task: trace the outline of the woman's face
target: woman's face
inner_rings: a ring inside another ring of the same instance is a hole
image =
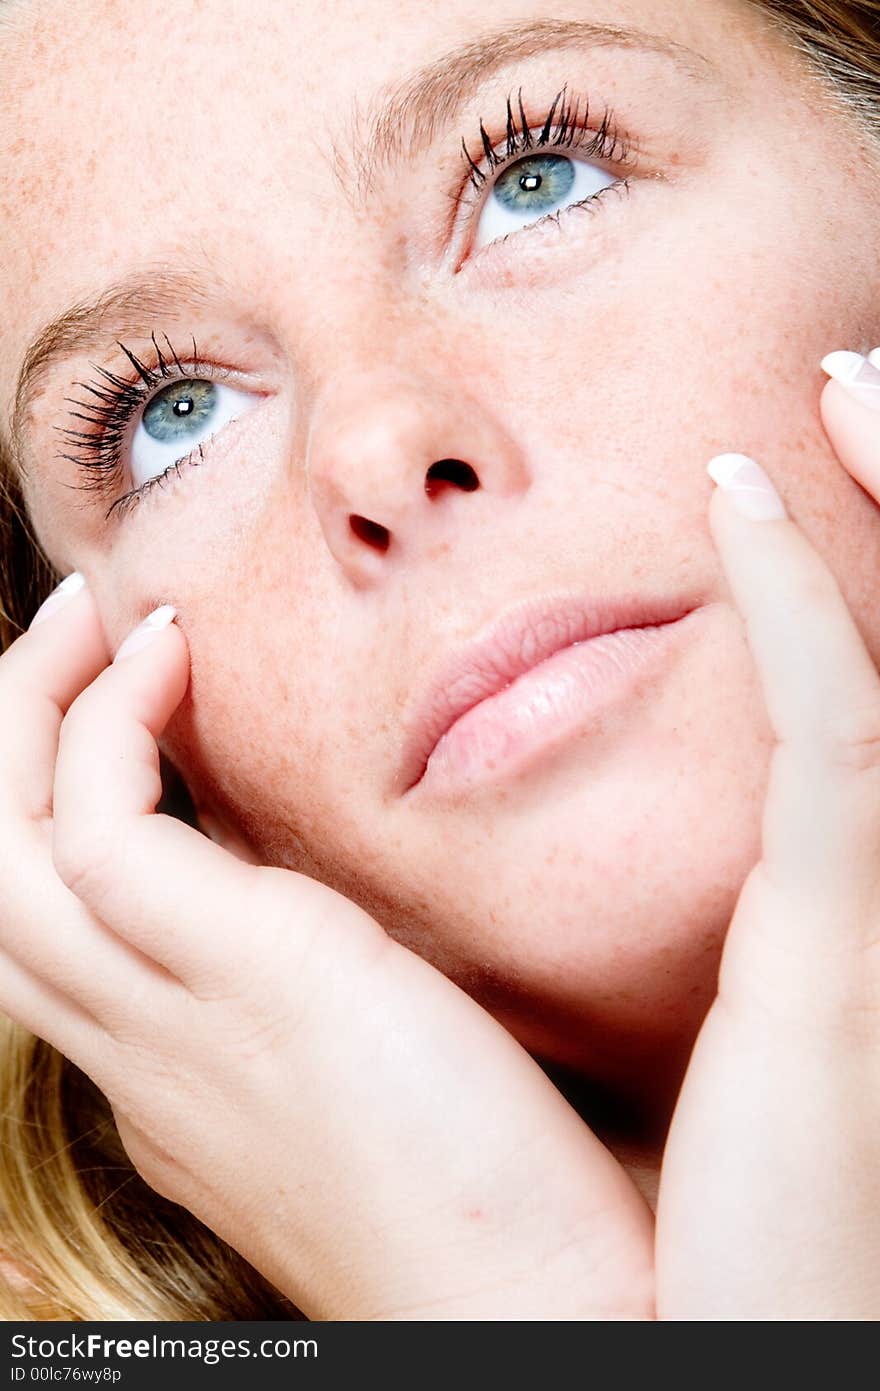
[[[156,604],[174,603],[191,650],[191,688],[162,741],[200,806],[233,823],[266,858],[334,885],[484,1002],[531,1048],[609,1076],[687,1038],[709,1002],[721,941],[741,883],[755,859],[771,736],[744,633],[708,532],[708,458],[727,449],[756,455],[776,479],[793,515],[830,563],[875,654],[880,654],[880,617],[872,605],[880,527],[875,508],[834,459],[817,414],[824,352],[880,343],[880,217],[871,152],[752,7],[735,0],[444,1],[362,0],[254,7],[234,0],[159,5],[11,0],[0,37],[0,239],[0,397],[10,423],[24,353],[58,315],[74,310],[41,346],[15,423],[35,531],[59,571],[84,570],[113,645]],[[402,791],[402,730],[430,680],[457,648],[515,603],[563,592],[599,599],[627,594],[696,610],[666,655],[559,741],[458,781]],[[194,456],[127,508],[110,504],[191,451]],[[514,164],[532,131],[531,165],[503,174],[509,98]],[[594,142],[605,110],[628,144]],[[564,141],[535,148],[559,92],[549,129]],[[158,378],[143,388],[126,349]],[[573,204],[608,188],[587,210]]]

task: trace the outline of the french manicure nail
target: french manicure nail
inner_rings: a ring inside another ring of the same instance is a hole
[[[865,357],[855,352],[841,350],[829,353],[822,359],[821,367],[831,377],[838,382],[857,400],[871,409],[880,411],[880,371],[870,357]]]
[[[787,514],[782,499],[765,471],[749,456],[736,453],[726,453],[714,457],[706,466],[710,476],[729,497],[732,504],[739,513],[754,520],[770,520],[786,518]]]
[[[124,640],[115,654],[114,662],[127,657],[139,651],[151,642],[159,632],[170,624],[177,612],[176,608],[170,605],[162,605],[149,614]]]
[[[81,590],[85,584],[85,577],[81,572],[75,571],[62,580],[38,608],[29,625],[29,630],[44,621],[66,604],[68,600]]]

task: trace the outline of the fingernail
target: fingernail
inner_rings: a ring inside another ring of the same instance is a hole
[[[85,577],[81,572],[75,571],[62,580],[38,608],[29,625],[29,630],[49,617],[66,604],[68,600],[85,586]]]
[[[714,457],[706,466],[710,476],[729,497],[732,504],[739,513],[754,520],[768,520],[785,518],[787,513],[779,493],[765,472],[754,459],[739,453],[726,453]]]
[[[856,399],[873,410],[880,411],[880,371],[870,357],[864,357],[859,353],[848,351],[835,351],[826,355],[821,362],[822,369],[831,377],[838,382]]]
[[[162,605],[149,614],[124,640],[115,654],[114,662],[127,657],[140,650],[151,642],[159,632],[170,624],[177,612],[176,608],[170,605]]]

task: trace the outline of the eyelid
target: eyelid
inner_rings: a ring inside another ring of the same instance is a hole
[[[56,425],[54,429],[74,448],[81,451],[80,457],[59,452],[59,456],[77,465],[80,470],[93,475],[68,486],[78,490],[104,492],[117,485],[122,465],[118,458],[136,426],[138,414],[164,388],[176,381],[185,380],[202,375],[212,380],[224,380],[232,371],[200,358],[197,351],[194,359],[175,357],[175,370],[159,371],[158,360],[155,366],[141,363],[148,375],[158,374],[157,379],[148,384],[135,370],[124,376],[96,364],[91,364],[100,377],[101,385],[96,387],[95,381],[76,381],[74,385],[91,394],[94,399],[81,400],[68,396],[63,399],[80,410],[67,412],[71,419],[93,425],[93,431]],[[101,456],[109,446],[114,450],[114,460],[101,463],[97,458],[86,456],[90,449]],[[121,401],[128,401],[127,417],[123,423],[118,423],[123,410]],[[114,389],[108,390],[108,381]]]
[[[166,480],[175,472],[180,480],[182,466],[195,466],[197,454],[201,463],[206,463],[205,450],[250,414],[251,407],[222,424],[210,434],[208,438],[193,445],[178,459],[169,463],[161,473],[152,475],[139,484],[134,484],[115,498],[105,514],[105,522],[112,516],[115,523],[119,523],[131,511],[150,499],[154,491],[162,491],[166,485]],[[211,372],[211,364],[201,359],[199,376],[184,375],[177,380],[218,380]],[[254,398],[254,404],[271,393],[265,391],[249,390],[240,392]],[[239,375],[230,369],[216,369],[224,372],[226,378]],[[128,427],[135,430],[140,421],[133,418]],[[174,381],[166,381],[164,387],[172,386]],[[154,395],[161,394],[161,388]],[[154,397],[149,396],[146,403]]]
[[[74,483],[59,482],[63,488],[113,499],[104,521],[113,513],[117,521],[126,509],[121,505],[139,490],[131,482],[126,463],[134,432],[148,403],[164,389],[181,380],[201,379],[227,383],[259,399],[272,393],[256,386],[253,373],[224,365],[203,355],[192,337],[193,355],[179,355],[164,334],[168,355],[160,348],[153,331],[150,345],[142,351],[143,361],[122,343],[117,343],[130,364],[127,374],[93,363],[94,379],[78,381],[74,384],[90,395],[87,399],[65,398],[77,411],[69,410],[70,426],[54,425],[54,429],[75,452],[58,451],[58,456],[76,464],[79,476]],[[91,430],[80,428],[83,423],[92,426]]]
[[[577,91],[567,98],[567,82],[547,108],[540,122],[540,134],[546,133],[544,139],[536,141],[532,147],[538,149],[572,147],[572,138],[558,138],[552,134],[562,128],[573,137],[576,132],[587,135],[604,130],[613,147],[622,146],[616,162],[625,163],[628,152],[637,147],[637,142],[628,132],[622,129],[613,109],[606,102],[602,107],[602,118],[597,127],[590,124],[591,114],[595,113],[597,104]],[[501,165],[522,156],[526,152],[520,145],[510,153],[511,144],[517,145],[524,127],[533,135],[539,128],[532,123],[526,112],[520,87],[517,96],[517,116],[513,116],[510,94],[507,99],[508,118],[506,135],[493,142],[481,118],[479,123],[484,153],[479,161],[480,165],[490,162],[486,143],[494,153],[503,140],[507,141],[509,158],[502,157],[490,165],[496,174]],[[462,147],[469,165],[476,164],[468,151],[462,137]],[[578,121],[583,101],[583,119]]]
[[[448,236],[455,248],[453,269],[457,274],[466,259],[467,247],[458,245],[467,227],[475,223],[494,186],[505,170],[531,153],[580,151],[582,162],[612,164],[616,172],[636,168],[641,150],[640,141],[621,125],[609,104],[601,104],[602,117],[598,126],[589,125],[590,118],[597,105],[587,97],[574,92],[574,109],[566,99],[567,83],[550,103],[544,100],[545,116],[532,122],[525,107],[535,107],[535,102],[523,101],[521,86],[517,96],[519,126],[511,126],[511,96],[507,98],[506,133],[494,140],[481,119],[479,123],[484,151],[482,161],[473,161],[462,136],[462,149],[472,171],[465,174],[455,193],[449,195],[453,210]],[[518,147],[490,163],[488,149],[495,153],[501,147],[510,148],[512,142],[518,145],[524,128],[532,137],[532,143]],[[468,184],[473,188],[473,166],[483,173],[484,184],[472,194],[467,193]],[[548,117],[561,98],[563,98],[558,117],[548,124]],[[557,139],[560,128],[570,130],[571,138]],[[547,129],[547,138],[540,143],[536,138]],[[580,122],[581,100],[583,104],[583,118]]]
[[[498,164],[492,167],[491,174],[485,185],[479,192],[476,191],[471,195],[464,191],[457,200],[458,210],[465,209],[454,221],[453,236],[459,222],[469,222],[476,219],[489,197],[494,186],[506,170],[520,161],[528,157],[530,150],[523,150],[500,160]],[[578,150],[579,146],[576,141],[571,147],[555,146],[551,143],[536,148],[537,153],[569,149]],[[599,163],[603,157],[597,153],[584,162]],[[585,133],[589,138],[589,129]],[[465,183],[470,184],[469,178]]]

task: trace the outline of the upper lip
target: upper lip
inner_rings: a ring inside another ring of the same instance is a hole
[[[420,781],[435,745],[461,715],[558,651],[577,642],[625,628],[661,625],[679,620],[696,607],[693,601],[666,596],[624,595],[601,598],[568,592],[560,594],[530,598],[515,604],[438,663],[426,685],[404,710],[401,786],[404,793]]]

